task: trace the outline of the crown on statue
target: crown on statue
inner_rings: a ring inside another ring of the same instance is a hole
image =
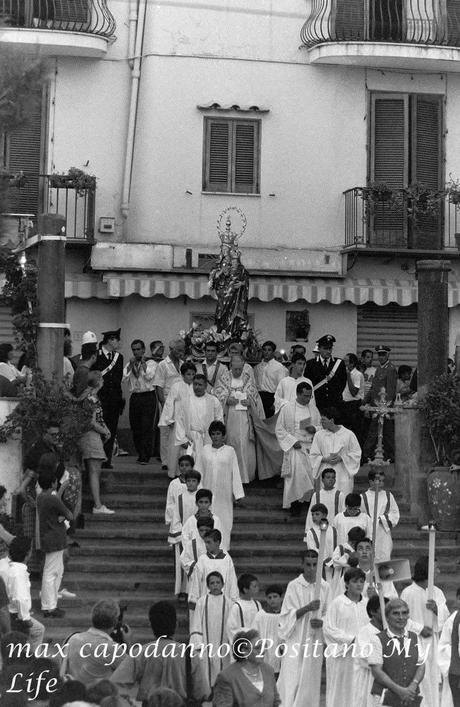
[[[221,244],[221,251],[228,254],[232,257],[240,257],[241,253],[238,247],[238,241],[244,234],[247,224],[247,220],[243,212],[237,207],[227,207],[219,216],[217,222],[217,229]],[[236,228],[232,229],[232,215],[234,222],[236,221]]]

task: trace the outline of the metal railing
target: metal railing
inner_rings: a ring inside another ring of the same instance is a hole
[[[96,187],[79,187],[66,177],[60,177],[56,175],[40,175],[40,182],[39,189],[43,196],[46,213],[62,214],[65,218],[65,235],[69,241],[82,240],[91,242],[94,240],[95,226],[95,201]]]
[[[460,46],[460,3],[456,0],[312,0],[311,12],[301,31],[301,40],[308,48],[322,43],[355,41],[366,42],[407,43],[414,44]]]
[[[115,21],[107,6],[106,0],[0,0],[0,25],[7,26],[34,29],[44,29],[86,33],[109,37],[113,35],[115,30]]]
[[[460,204],[453,201],[449,195],[440,198],[439,205],[427,210],[422,206],[417,207],[402,190],[394,190],[391,196],[379,195],[376,199],[369,196],[369,190],[362,187],[355,187],[345,191],[345,247],[353,246],[361,248],[429,250],[441,250],[455,247],[456,243],[455,234],[460,232]]]

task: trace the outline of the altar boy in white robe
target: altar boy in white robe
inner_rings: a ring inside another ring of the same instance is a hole
[[[194,364],[190,362],[186,362],[181,365],[180,370],[182,379],[174,382],[171,387],[165,400],[158,424],[159,428],[168,428],[166,437],[167,439],[166,452],[168,471],[168,476],[173,479],[179,475],[178,462],[179,457],[185,451],[175,444],[175,436],[174,429],[180,404],[191,394],[193,377],[196,375],[196,368]]]
[[[336,474],[335,469],[326,467],[321,473],[321,490],[315,491],[311,498],[311,504],[307,513],[305,529],[307,530],[312,527],[313,523],[311,515],[311,509],[314,504],[321,503],[327,507],[328,511],[328,519],[332,520],[337,514],[345,510],[345,497],[343,493],[336,488]]]
[[[174,433],[175,437],[175,447],[192,448],[195,459],[200,455],[204,445],[210,443],[208,432],[209,425],[214,420],[223,421],[223,413],[221,404],[215,396],[206,392],[207,382],[206,377],[202,374],[197,374],[194,378],[192,385],[192,392],[178,401],[175,419]]]
[[[315,550],[307,550],[304,555],[303,573],[288,584],[282,606],[279,623],[279,639],[286,647],[281,663],[280,674],[277,685],[282,705],[289,707],[318,707],[319,703],[323,654],[322,618],[327,610],[329,598],[329,587],[325,581],[321,579],[320,599],[315,601],[316,577],[318,554]]]
[[[202,473],[203,485],[212,491],[213,497],[213,509],[220,519],[222,526],[222,544],[224,548],[229,549],[233,522],[233,512],[234,502],[244,497],[244,492],[240,474],[236,452],[233,447],[225,444],[226,427],[223,422],[218,420],[211,422],[208,431],[212,443],[203,447],[201,454],[197,461],[196,467]]]
[[[369,489],[363,494],[362,499],[361,510],[365,512],[373,521],[376,492],[378,492],[378,505],[377,512],[378,520],[376,536],[374,540],[375,554],[375,562],[382,562],[390,560],[393,546],[392,535],[391,530],[398,524],[400,517],[399,509],[392,493],[384,489],[385,479],[384,472],[374,468],[368,472]]]
[[[297,385],[297,397],[295,402],[284,405],[281,409],[276,425],[276,435],[280,446],[284,453],[281,474],[284,479],[283,508],[291,508],[292,514],[299,514],[301,510],[300,503],[308,493],[313,490],[313,479],[309,451],[312,439],[320,422],[320,417],[315,404],[311,406],[312,388],[306,381]]]
[[[206,546],[206,553],[199,557],[190,579],[189,588],[189,609],[193,611],[199,598],[205,595],[207,590],[206,578],[211,571],[218,571],[222,575],[226,589],[226,594],[234,601],[238,600],[239,595],[236,575],[232,559],[228,553],[224,553],[220,547],[222,536],[219,530],[214,529],[207,532],[204,537],[204,541]]]
[[[357,439],[353,432],[337,423],[340,414],[336,408],[330,407],[322,410],[321,419],[322,428],[315,435],[311,444],[310,457],[314,478],[319,478],[323,469],[327,467],[335,468],[337,480],[336,485],[338,490],[342,491],[345,495],[353,491],[353,479],[359,470],[361,457],[361,448]]]
[[[405,601],[409,607],[410,618],[418,623],[422,623],[429,631],[421,631],[421,646],[424,658],[426,657],[424,677],[420,684],[420,692],[423,698],[423,707],[439,707],[439,687],[441,680],[441,673],[437,663],[438,657],[438,643],[439,635],[450,613],[447,607],[445,595],[439,587],[433,586],[433,600],[428,600],[428,557],[424,556],[417,559],[414,567],[412,584],[404,589],[401,594],[401,599]],[[429,630],[430,621],[433,629]],[[430,612],[432,617],[428,618]],[[435,565],[435,575],[437,570]],[[432,635],[423,635],[429,633]]]
[[[226,595],[223,577],[218,571],[212,571],[206,576],[207,593],[197,600],[195,610],[191,613],[190,632],[190,644],[198,649],[203,646],[208,646],[208,650],[203,652],[200,662],[208,688],[210,694],[219,673],[230,664],[230,655],[225,655],[225,651],[219,651],[219,647],[228,642],[226,627],[229,611],[233,603],[231,599]]]

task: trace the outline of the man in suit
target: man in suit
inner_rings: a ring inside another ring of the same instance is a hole
[[[103,339],[99,347],[96,363],[92,369],[102,371],[104,383],[99,395],[102,407],[104,420],[111,433],[111,438],[103,445],[107,460],[101,468],[112,469],[112,456],[119,418],[124,406],[121,384],[123,376],[123,356],[117,352],[120,345],[120,329],[102,332]]]
[[[304,376],[312,381],[314,388],[316,404],[321,413],[324,408],[335,407],[340,411],[342,406],[342,394],[347,381],[347,374],[344,362],[341,359],[332,357],[332,349],[336,340],[334,336],[327,334],[317,340],[318,355],[314,358],[307,361],[304,373]]]

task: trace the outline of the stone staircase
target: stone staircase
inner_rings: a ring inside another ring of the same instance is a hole
[[[164,523],[164,508],[168,479],[157,463],[144,467],[136,465],[131,457],[115,458],[115,470],[103,472],[103,501],[117,512],[114,516],[95,516],[85,513],[85,529],[78,530],[74,540],[79,546],[70,548],[70,561],[64,577],[64,586],[78,595],[76,600],[64,600],[59,604],[67,611],[64,619],[45,619],[48,640],[61,642],[71,633],[89,627],[91,606],[100,598],[113,597],[127,603],[125,620],[133,629],[133,641],[144,642],[152,639],[147,617],[150,604],[161,599],[173,599],[173,552],[166,542],[167,528]],[[301,553],[306,548],[302,541],[305,518],[293,518],[281,508],[282,490],[255,485],[247,489],[244,507],[235,509],[231,554],[238,574],[250,571],[258,576],[262,591],[270,583],[276,582],[285,585],[301,571]],[[437,558],[441,574],[435,581],[445,592],[451,605],[460,582],[456,533],[437,533]],[[427,554],[428,534],[418,531],[416,519],[410,517],[404,500],[398,498],[402,518],[394,533],[394,557],[410,558],[412,564],[420,554]],[[178,636],[185,639],[188,629],[187,611],[184,604],[178,606]],[[365,472],[358,476],[355,487],[359,491],[366,489]],[[35,599],[36,616],[40,618],[38,599],[38,583],[33,583],[33,592]]]

